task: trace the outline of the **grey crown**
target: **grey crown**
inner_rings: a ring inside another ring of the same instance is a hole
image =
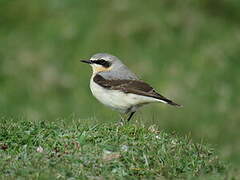
[[[138,80],[138,78],[134,73],[130,71],[126,65],[124,65],[118,57],[105,53],[99,53],[94,55],[90,58],[93,60],[103,59],[112,63],[111,68],[112,68],[111,71],[101,72],[97,73],[100,75],[104,78],[110,80],[119,79],[134,80]]]

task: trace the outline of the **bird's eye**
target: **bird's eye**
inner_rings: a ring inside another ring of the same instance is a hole
[[[101,65],[107,68],[111,66],[111,63],[103,59],[97,59],[99,60],[95,60],[94,63],[97,64]]]

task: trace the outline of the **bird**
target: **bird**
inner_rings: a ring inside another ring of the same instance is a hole
[[[121,114],[125,114],[126,118],[125,120],[130,121],[130,120],[138,109],[144,105],[155,102],[159,102],[167,104],[178,107],[181,107],[181,105],[176,103],[160,94],[151,86],[147,83],[140,79],[117,57],[113,55],[106,53],[97,53],[89,59],[80,60],[81,62],[89,64],[92,68],[92,75],[90,81],[90,89],[93,95],[99,101],[106,106],[112,109],[117,111]]]

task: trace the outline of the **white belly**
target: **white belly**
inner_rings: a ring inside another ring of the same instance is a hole
[[[151,102],[158,102],[160,101],[154,98],[138,95],[137,95],[130,93],[124,93],[118,90],[111,90],[105,89],[96,83],[91,79],[90,86],[92,93],[99,101],[105,105],[122,113],[126,113],[130,110],[131,111],[136,111],[138,107],[143,106],[141,105],[147,104]]]

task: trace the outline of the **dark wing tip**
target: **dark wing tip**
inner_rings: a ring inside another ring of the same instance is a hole
[[[157,96],[158,97],[154,97],[165,102],[170,105],[178,107],[183,107],[183,105],[178,104],[167,98],[161,95],[154,90],[153,91]]]
[[[170,100],[166,102],[170,105],[171,105],[181,108],[179,107],[183,107],[183,105],[178,104]]]

